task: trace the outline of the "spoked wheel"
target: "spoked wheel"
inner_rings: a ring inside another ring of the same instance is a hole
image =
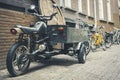
[[[105,44],[106,48],[110,48],[112,44],[112,42],[111,38],[107,38],[109,39],[105,40]]]
[[[93,53],[97,48],[97,46],[93,43],[95,43],[93,37],[91,40],[91,49]]]
[[[119,46],[120,42],[120,35],[117,40],[117,43]]]
[[[14,44],[11,48],[8,53],[6,62],[8,71],[11,75],[12,76],[17,76],[22,74],[25,73],[25,70],[26,72],[30,64],[30,60],[27,54],[28,53],[28,49],[27,48],[24,44],[20,43],[15,43],[17,44]]]
[[[91,46],[92,53],[93,51],[94,53],[97,48],[97,45],[96,47],[93,43]]]
[[[86,49],[85,45],[82,45],[79,50],[78,53],[78,61],[79,63],[83,63],[84,64],[86,60]]]
[[[113,44],[117,44],[117,37],[115,36],[113,36]]]
[[[106,52],[106,46],[104,41],[101,45],[101,46],[104,52],[105,50]]]

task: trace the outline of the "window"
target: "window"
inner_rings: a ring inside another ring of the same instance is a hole
[[[120,8],[120,0],[118,0],[118,5]]]
[[[63,8],[64,4],[64,0],[60,0],[60,6],[62,6]]]
[[[98,0],[99,4],[99,17],[100,19],[104,19],[104,13],[103,4],[103,0]]]
[[[90,13],[90,0],[87,0],[87,4],[88,12],[88,16],[92,15]]]
[[[82,0],[78,0],[78,6],[79,12],[82,12]]]
[[[112,21],[111,12],[111,8],[110,4],[111,4],[110,0],[107,0],[107,8],[108,20],[111,21]]]
[[[65,0],[65,7],[71,8],[71,0]]]

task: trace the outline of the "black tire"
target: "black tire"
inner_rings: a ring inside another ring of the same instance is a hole
[[[93,52],[95,52],[97,48],[98,47],[93,44],[91,46],[92,53]]]
[[[120,45],[120,35],[117,40],[117,44]]]
[[[83,44],[85,44],[86,51],[86,55],[88,55],[91,49],[90,44],[91,43],[87,41]]]
[[[22,74],[26,72],[30,64],[30,60],[26,54],[24,54],[25,52],[24,51],[28,50],[27,49],[26,45],[22,43],[15,43],[10,49],[7,55],[6,63],[8,72],[10,73],[10,75],[14,77]],[[22,50],[21,52],[19,52],[19,48],[21,48],[21,50],[23,49],[23,53]],[[15,68],[16,65],[16,68],[20,68],[17,70]],[[23,48],[21,47],[23,46]],[[24,50],[25,48],[26,50]],[[23,67],[22,65],[23,63]]]
[[[97,48],[96,44],[95,46],[94,43],[94,42],[93,38],[90,38],[90,49],[93,51],[91,52],[95,52]]]
[[[101,46],[104,52],[105,50],[106,52],[106,46],[104,40],[102,44],[101,45]]]
[[[78,62],[84,64],[86,61],[86,49],[84,44],[82,44],[78,52]]]

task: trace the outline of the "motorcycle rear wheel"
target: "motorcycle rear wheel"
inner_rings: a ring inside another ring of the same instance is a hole
[[[10,75],[14,77],[22,74],[26,72],[30,64],[30,60],[27,54],[25,53],[28,53],[28,50],[26,45],[22,43],[15,43],[10,49],[7,55],[6,63],[7,65],[7,69],[10,74]]]

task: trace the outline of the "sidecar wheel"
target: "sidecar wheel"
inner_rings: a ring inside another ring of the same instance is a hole
[[[27,47],[25,47],[27,46],[22,43],[17,43],[13,45],[10,49],[7,55],[6,63],[8,72],[10,73],[10,75],[14,77],[22,74],[26,72],[30,64],[30,59],[29,59],[27,54],[26,54],[28,51]]]
[[[79,50],[78,53],[78,61],[79,63],[83,63],[84,64],[86,60],[86,54],[87,56],[85,45],[82,45]]]

